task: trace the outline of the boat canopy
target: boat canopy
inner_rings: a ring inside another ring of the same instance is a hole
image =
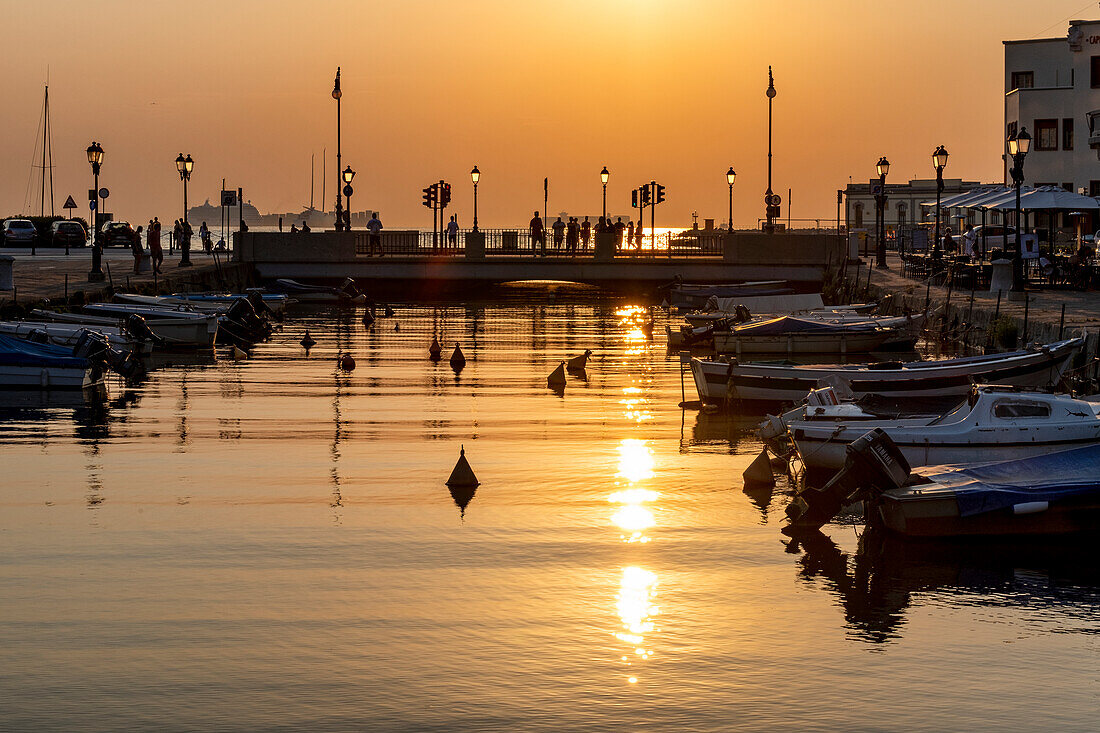
[[[9,336],[0,335],[0,365],[7,366],[35,366],[61,368],[71,368],[82,369],[87,368],[87,360],[74,356],[72,349],[49,344],[43,344]]]

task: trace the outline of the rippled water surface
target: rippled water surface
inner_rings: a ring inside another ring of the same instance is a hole
[[[1100,579],[1091,545],[914,546],[887,541],[842,523],[796,543],[780,533],[788,487],[764,494],[743,492],[740,474],[761,448],[750,433],[757,418],[682,412],[679,362],[640,333],[641,310],[598,294],[546,291],[491,303],[404,306],[369,329],[352,312],[299,311],[246,361],[169,359],[137,390],[114,389],[105,406],[0,394],[0,728],[15,730],[677,730],[912,730],[1095,729],[1100,712],[1097,664]],[[560,359],[592,348],[586,379],[570,375],[563,395],[547,390],[546,377]],[[460,374],[426,358],[432,334],[461,345],[469,361]],[[482,485],[472,494],[444,486],[462,445]],[[335,368],[338,352],[352,353],[358,366],[348,374]],[[319,345],[307,356],[297,343],[307,327]]]

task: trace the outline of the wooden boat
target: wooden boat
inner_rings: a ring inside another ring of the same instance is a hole
[[[153,334],[164,341],[163,349],[208,349],[213,347],[218,327],[218,316],[214,314],[195,314],[185,318],[171,317],[167,318],[149,317],[142,317],[142,321]],[[106,327],[118,327],[127,328],[127,324],[131,322],[126,315],[115,314],[63,313],[41,310],[32,310],[31,315],[40,320],[50,322],[83,325],[94,329]]]
[[[720,354],[732,354],[739,356],[744,353],[793,355],[798,354],[836,354],[863,353],[890,348],[912,348],[919,334],[919,324],[913,329],[914,320],[905,318],[875,319],[859,316],[854,319],[845,318],[781,316],[776,318],[755,320],[725,328],[716,325],[712,334],[715,351]]]
[[[812,413],[788,423],[788,429],[806,468],[839,470],[845,463],[848,444],[874,427],[884,430],[911,465],[970,463],[977,461],[1009,460],[1072,448],[1084,443],[1100,442],[1100,404],[1072,398],[1068,395],[1019,390],[1007,387],[975,386],[964,401],[954,409],[938,417],[882,418],[870,414],[829,420],[826,411]]]
[[[1006,353],[923,362],[889,362],[866,365],[831,365],[801,366],[760,363],[740,364],[736,359],[720,360],[691,359],[691,371],[700,399],[705,403],[715,404],[730,399],[752,402],[795,403],[801,400],[823,380],[832,383],[845,384],[855,397],[872,394],[895,398],[965,396],[974,383],[1007,385],[1025,387],[1051,387],[1057,384],[1071,360],[1084,345],[1084,338],[1078,337],[1038,347]]]
[[[104,363],[87,358],[71,348],[34,342],[10,336],[0,335],[0,388],[12,389],[71,390],[90,389],[102,383],[107,370]]]

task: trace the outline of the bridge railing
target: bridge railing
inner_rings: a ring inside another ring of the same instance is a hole
[[[722,257],[724,232],[712,230],[687,230],[680,232],[657,232],[655,236],[643,230],[628,237],[626,231],[616,245],[616,257]],[[550,231],[544,243],[535,241],[529,229],[479,229],[485,240],[485,256],[523,256],[576,254],[582,256],[594,255],[595,233],[591,234],[586,241],[581,237],[574,247],[567,244],[564,236],[559,242]],[[382,230],[380,241],[382,254],[402,256],[423,256],[438,255],[465,256],[466,238],[473,230],[465,229],[457,232],[453,238],[445,232],[439,233],[417,230]],[[371,251],[371,241],[366,232],[356,231],[355,244],[357,255],[377,254],[378,246]]]

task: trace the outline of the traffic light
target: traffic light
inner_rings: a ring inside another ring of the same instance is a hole
[[[441,207],[444,208],[451,202],[451,187],[449,183],[443,183],[441,187],[440,200]]]
[[[651,195],[650,186],[646,184],[639,189],[641,196],[641,206],[647,206],[651,204]]]
[[[637,189],[632,190],[631,200],[631,204],[632,208],[638,208],[638,193],[639,193]]]
[[[665,201],[665,187],[660,184],[656,184],[655,201],[656,204],[659,204]]]
[[[423,189],[423,205],[428,208],[433,208],[435,201],[435,184]]]

